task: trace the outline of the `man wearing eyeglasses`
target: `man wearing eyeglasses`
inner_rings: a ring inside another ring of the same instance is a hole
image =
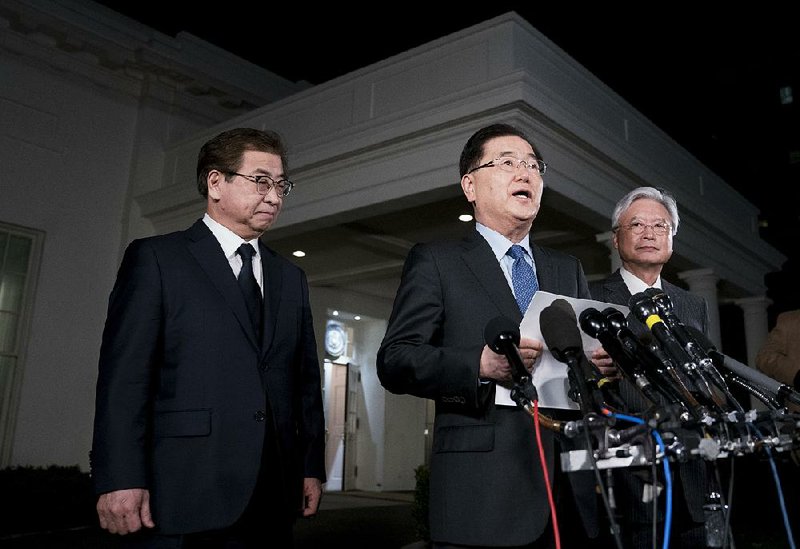
[[[533,417],[520,406],[495,404],[497,386],[511,387],[512,369],[506,356],[494,352],[485,342],[484,329],[493,318],[503,315],[519,326],[528,303],[518,301],[536,287],[552,293],[581,298],[590,298],[581,263],[574,257],[535,244],[529,233],[539,210],[547,165],[526,135],[520,129],[503,123],[481,128],[470,137],[462,151],[459,164],[461,190],[475,212],[476,229],[461,241],[442,241],[415,245],[409,252],[389,323],[376,361],[380,382],[391,392],[435,400],[436,406],[430,473],[429,522],[433,547],[549,547],[554,541],[545,479]],[[555,475],[554,431],[542,429],[541,448],[559,505],[567,499],[570,486],[589,503],[588,517],[596,513],[594,483],[581,475]],[[562,539],[570,540],[566,547],[586,547],[583,526],[571,527],[577,513],[566,512],[558,514]],[[522,337],[518,346],[525,367],[531,370],[544,345],[540,340]],[[516,261],[526,262],[529,282],[515,289],[513,272]],[[588,519],[587,532],[597,535],[597,522]]]
[[[590,284],[593,299],[609,303],[627,305],[631,296],[653,287],[661,289],[671,300],[674,314],[686,325],[707,334],[708,314],[706,300],[664,280],[660,274],[673,253],[673,239],[679,224],[678,208],[674,196],[663,190],[645,186],[633,189],[618,201],[612,213],[613,244],[621,259],[621,267],[604,280]],[[650,467],[614,469],[614,482],[623,546],[634,549],[648,549],[662,544],[665,515],[665,483],[661,475],[654,482]],[[672,470],[675,474],[671,539],[676,547],[706,547],[703,504],[711,489],[707,465],[702,459],[694,459],[685,463],[675,464]],[[666,402],[650,403],[628,380],[622,379],[618,387],[623,400],[629,404],[629,412],[638,413]],[[606,370],[614,364],[604,349],[598,348],[591,357],[595,365]],[[646,338],[650,331],[632,314],[627,319],[628,327],[637,335]],[[659,510],[654,514],[654,504]]]
[[[294,517],[316,514],[324,480],[324,425],[319,368],[305,273],[261,243],[259,237],[274,224],[293,185],[286,177],[286,148],[277,133],[239,127],[222,133],[202,145],[197,162],[197,188],[206,201],[206,214],[185,231],[135,240],[127,247],[111,294],[100,354],[91,467],[101,528],[118,535],[121,547],[217,548],[291,547]]]

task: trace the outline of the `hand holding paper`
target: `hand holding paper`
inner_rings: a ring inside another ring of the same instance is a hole
[[[545,344],[544,350],[535,364],[532,380],[537,390],[541,407],[568,409],[579,409],[579,405],[568,397],[569,385],[567,373],[567,365],[555,359]],[[592,307],[602,309],[612,306],[627,315],[628,311],[627,307],[591,300],[572,298],[539,290],[534,296],[520,326],[520,335],[544,341],[540,325],[541,312],[556,299],[562,299],[571,305],[577,316],[585,309]],[[495,404],[513,406],[514,402],[510,397],[510,390],[497,385]],[[581,340],[584,352],[589,354],[595,349],[601,347],[600,342],[581,331]]]

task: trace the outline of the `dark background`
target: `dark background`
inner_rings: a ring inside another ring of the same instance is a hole
[[[515,11],[625,99],[760,209],[761,237],[789,257],[781,272],[767,275],[768,295],[775,303],[770,308],[770,328],[778,312],[800,307],[800,292],[794,283],[798,279],[800,171],[800,31],[785,5],[721,5],[714,9],[701,2],[683,5],[672,3],[623,8],[603,3],[579,7],[569,2],[559,8],[531,2],[522,7],[506,2],[491,2],[460,10],[444,10],[433,4],[368,5],[359,9],[340,3],[317,5],[302,3],[273,4],[227,0],[213,10],[184,9],[183,13],[166,13],[163,3],[105,0],[100,3],[171,36],[184,30],[290,80],[318,84],[499,15]],[[793,103],[783,104],[779,89],[790,86],[794,95]]]

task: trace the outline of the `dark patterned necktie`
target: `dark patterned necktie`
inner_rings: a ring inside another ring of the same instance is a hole
[[[511,256],[514,260],[512,267],[512,282],[516,299],[521,312],[525,313],[534,294],[538,289],[538,282],[532,266],[525,259],[526,253],[523,247],[515,244],[510,247],[507,254]]]
[[[237,250],[242,260],[242,267],[238,277],[238,283],[244,295],[250,317],[257,334],[261,334],[261,321],[263,305],[261,290],[255,277],[253,269],[253,263],[252,259],[256,252],[253,246],[247,243],[243,243]]]

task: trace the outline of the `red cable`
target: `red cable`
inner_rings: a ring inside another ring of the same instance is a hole
[[[556,549],[561,549],[560,536],[556,510],[549,478],[548,470],[541,439],[541,432],[539,423],[538,400],[533,400],[534,410],[534,423],[537,443],[538,445],[540,461],[542,465],[542,470],[544,474],[544,480],[551,512],[555,544]]]

